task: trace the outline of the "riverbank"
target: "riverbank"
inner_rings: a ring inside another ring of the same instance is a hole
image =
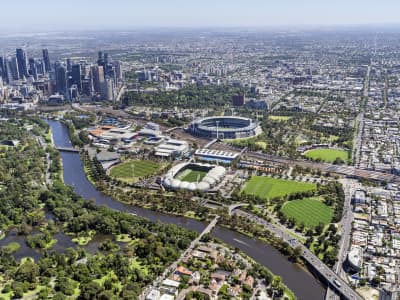
[[[218,237],[226,243],[243,251],[251,257],[268,268],[275,274],[282,276],[284,282],[296,295],[300,299],[323,299],[325,291],[320,283],[302,269],[290,262],[276,250],[272,247],[261,242],[223,228],[218,227],[210,234],[214,237]],[[64,173],[65,183],[74,187],[74,189],[86,199],[96,199],[96,204],[108,206],[113,209],[125,211],[139,215],[155,222],[159,221],[167,223],[173,223],[180,226],[200,232],[205,227],[204,223],[191,219],[163,214],[124,204],[104,195],[100,192],[89,182],[84,173],[83,166],[79,156],[75,153],[70,153],[62,152],[61,157],[64,162]],[[54,122],[53,129],[57,146],[69,146],[68,132],[65,127],[63,128],[60,123]],[[305,290],[303,286],[310,286],[311,289]],[[223,235],[219,235],[222,231]]]

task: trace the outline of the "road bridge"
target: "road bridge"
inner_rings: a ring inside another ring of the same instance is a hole
[[[229,215],[232,215],[233,211],[241,207],[247,206],[250,204],[246,203],[238,203],[230,205],[229,204],[228,209]]]
[[[74,147],[63,147],[59,146],[54,148],[58,149],[57,150],[65,152],[74,152],[79,153],[80,151],[80,149],[72,148]]]

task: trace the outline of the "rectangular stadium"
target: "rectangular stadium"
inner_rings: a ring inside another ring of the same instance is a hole
[[[202,191],[206,191],[212,188],[222,180],[226,173],[226,169],[224,167],[207,164],[193,163],[180,163],[170,169],[164,177],[163,180],[163,184],[166,188],[175,189],[185,189],[193,191],[197,190]]]

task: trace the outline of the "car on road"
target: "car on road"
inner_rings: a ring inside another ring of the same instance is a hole
[[[333,282],[336,286],[340,288],[341,286],[341,284],[336,278]]]

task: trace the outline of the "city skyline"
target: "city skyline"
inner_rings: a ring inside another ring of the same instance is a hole
[[[72,0],[67,3],[44,0],[39,3],[24,0],[17,2],[8,1],[2,5],[2,10],[8,12],[3,17],[0,26],[0,31],[20,31],[80,29],[130,29],[148,27],[266,27],[308,25],[306,26],[327,25],[399,24],[396,12],[400,9],[400,5],[397,1],[387,0],[378,2],[369,0],[365,1],[358,0],[350,1],[341,0],[329,3],[314,0],[298,1],[284,0],[279,2],[255,0],[250,3],[246,2],[234,2],[225,0],[215,1],[206,0],[199,3],[190,3],[181,0],[142,2],[121,0],[117,3],[103,0],[82,2]]]

